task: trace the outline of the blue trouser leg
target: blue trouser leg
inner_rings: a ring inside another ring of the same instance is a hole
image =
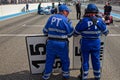
[[[46,57],[46,62],[45,69],[43,77],[43,79],[49,79],[50,75],[51,74],[54,62],[54,61],[57,55],[59,58],[60,58],[62,63],[63,77],[68,78],[69,78],[69,67],[70,61],[69,63],[68,49],[68,42],[66,41],[67,42],[63,42],[59,41],[61,42],[55,41],[48,41],[46,48],[46,54],[47,52]]]
[[[100,78],[100,51],[99,53],[100,49],[100,39],[94,39],[96,40],[88,39],[82,39],[81,42],[81,48],[82,54],[82,58],[83,62],[82,60],[83,75],[83,80],[86,80],[87,78],[89,67],[89,54],[91,54],[92,64],[94,72],[95,78]]]
[[[89,52],[88,52],[84,50],[82,50],[82,68],[83,72],[82,76],[83,80],[86,80],[88,75],[89,67]]]
[[[89,46],[87,45],[85,40],[82,39],[80,43],[81,45],[81,50],[82,64],[82,80],[86,80],[88,76],[89,66],[89,52],[90,48],[86,46]]]
[[[100,78],[100,50],[95,50],[97,51],[93,51],[91,55],[92,63],[94,74],[95,78]]]
[[[43,77],[43,79],[49,79],[50,78],[50,74],[51,74],[54,62],[56,56],[57,55],[53,54],[53,50],[49,49],[51,50],[47,49],[46,52],[47,53],[46,56],[46,62],[45,69]]]
[[[69,68],[70,64],[69,57],[68,44],[67,42],[65,46],[65,47],[61,53],[61,51],[57,51],[57,53],[61,61],[62,65],[63,77],[68,78],[69,78]]]

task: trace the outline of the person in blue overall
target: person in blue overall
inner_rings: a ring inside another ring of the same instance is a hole
[[[81,80],[87,80],[88,76],[89,66],[89,55],[91,55],[91,59],[92,63],[93,71],[95,79],[96,80],[100,80],[101,71],[100,62],[100,50],[101,42],[100,38],[101,34],[103,34],[107,36],[107,35],[109,32],[106,26],[106,25],[102,19],[103,18],[97,17],[96,16],[99,11],[96,5],[94,4],[88,4],[86,9],[85,10],[85,14],[82,20],[83,21],[79,21],[75,28],[75,32],[74,34],[75,36],[80,35],[81,35],[82,39],[81,37],[80,43],[81,47],[80,51],[81,49],[82,65],[82,71]]]
[[[48,20],[44,28],[43,29],[43,33],[48,36],[48,38],[46,46],[46,61],[45,68],[42,78],[44,79],[42,80],[47,80],[49,79],[52,72],[52,70],[55,58],[56,58],[56,56],[60,58],[62,65],[62,70],[63,80],[68,80],[70,76],[69,73],[69,68],[70,64],[69,57],[69,49],[68,51],[69,45],[68,47],[69,43],[68,38],[72,36],[74,32],[74,28],[72,27],[72,23],[67,17],[69,14],[70,10],[67,5],[65,5],[61,4],[59,7],[59,11],[61,11],[57,14],[52,15]]]

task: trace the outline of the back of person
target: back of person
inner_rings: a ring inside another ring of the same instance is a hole
[[[74,31],[74,30],[72,26],[72,24],[67,17],[70,11],[70,9],[66,6],[68,5],[62,5],[62,3],[59,7],[59,13],[57,14],[52,15],[48,20],[44,28],[43,29],[43,33],[48,36],[48,38],[46,46],[46,62],[43,78],[43,80],[48,80],[50,77],[51,72],[52,74],[52,69],[55,58],[58,57],[60,58],[62,65],[62,69],[63,79],[61,80],[68,80],[69,78],[69,68],[70,64],[69,57],[69,52],[68,45],[69,43],[68,38],[71,37]]]
[[[100,65],[100,35],[103,34],[107,35],[108,33],[108,31],[106,25],[103,21],[102,18],[96,17],[96,15],[97,15],[99,11],[96,5],[94,4],[88,4],[88,5],[85,11],[85,14],[82,21],[79,21],[75,28],[75,34],[77,35],[81,35],[82,37],[80,41],[80,48],[81,52],[82,60],[81,76],[78,78],[81,78],[81,80],[87,80],[88,76],[89,68],[89,55],[91,55],[91,59],[92,63],[93,71],[95,79],[96,80],[100,80],[100,68],[101,70]]]
[[[110,4],[111,3],[106,3],[106,5],[104,7],[104,14],[106,15],[110,15],[112,8]]]
[[[68,18],[60,14],[56,14],[52,16],[49,18],[49,21],[51,21],[48,25],[48,27],[47,27],[49,31],[48,33],[48,37],[53,37],[57,38],[55,37],[60,38],[68,38],[67,34],[68,36],[72,30],[72,27],[70,31],[69,30],[67,27],[70,27],[70,25],[68,21]],[[69,26],[66,26],[67,25]]]
[[[26,5],[26,9],[30,8],[29,7],[28,2]]]
[[[79,1],[76,5],[76,11],[79,12],[81,11],[81,3]]]
[[[84,17],[84,18],[81,23],[82,30],[85,30],[81,32],[82,37],[85,38],[89,38],[87,39],[91,38],[96,39],[100,37],[98,36],[100,36],[102,31],[105,30],[106,26],[102,19],[103,18],[99,18],[95,16],[91,17]],[[95,22],[93,22],[94,20]],[[97,21],[95,21],[95,20],[96,20]],[[83,25],[82,26],[82,24],[83,24]],[[101,25],[102,25],[102,26],[101,27]],[[91,33],[91,34],[90,35],[90,33]],[[95,35],[95,33],[96,33],[96,34]]]
[[[54,9],[55,13],[56,15],[57,13],[57,8]]]
[[[112,8],[109,4],[108,7],[108,12],[111,12]]]
[[[82,33],[81,31],[82,40],[82,44],[86,44],[87,45],[82,45],[81,49],[83,50],[90,51],[92,52],[100,49],[100,36],[102,31],[103,33],[104,29],[105,31],[106,25],[103,23],[102,18],[98,18],[95,16],[93,17],[84,17],[84,18],[81,23],[81,26],[83,29]],[[96,21],[95,25],[93,21],[93,20],[91,19],[95,19]],[[82,26],[83,23],[85,25]],[[101,26],[102,25],[104,26]]]
[[[76,16],[79,21],[81,17],[81,4],[79,0],[76,5]]]
[[[62,39],[68,41],[67,39],[68,37],[67,38],[68,33],[66,29],[66,27],[65,23],[68,21],[66,17],[60,14],[56,14],[50,17],[51,24],[50,22],[49,27],[48,37],[50,40],[49,39],[48,43],[52,44],[48,46],[51,47],[51,48],[56,50],[56,49],[60,51],[61,50],[65,48],[65,44],[68,44],[64,41],[62,41]],[[57,40],[52,39],[54,38]],[[61,40],[59,40],[60,37]],[[57,38],[59,39],[56,39]]]
[[[105,12],[111,12],[111,6],[109,5],[110,6],[105,6]]]

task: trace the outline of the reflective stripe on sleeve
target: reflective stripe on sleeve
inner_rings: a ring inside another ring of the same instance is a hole
[[[107,31],[109,29],[106,28],[103,32],[103,33]]]
[[[82,33],[87,34],[100,34],[102,32],[100,31],[82,31]]]
[[[67,35],[70,36],[74,33],[74,29],[70,34]]]
[[[42,29],[46,32],[48,32],[48,30],[46,28]]]
[[[75,28],[75,32],[78,34],[82,34],[79,32],[78,32]]]

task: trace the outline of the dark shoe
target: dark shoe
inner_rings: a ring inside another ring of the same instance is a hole
[[[41,79],[44,80],[50,80],[48,79]]]
[[[62,77],[64,78],[61,80],[69,80],[69,78]]]
[[[80,75],[78,75],[78,78],[81,80],[82,80],[82,76]]]
[[[95,78],[95,80],[100,80],[100,78]]]
[[[79,19],[81,23],[82,20],[83,19]]]

